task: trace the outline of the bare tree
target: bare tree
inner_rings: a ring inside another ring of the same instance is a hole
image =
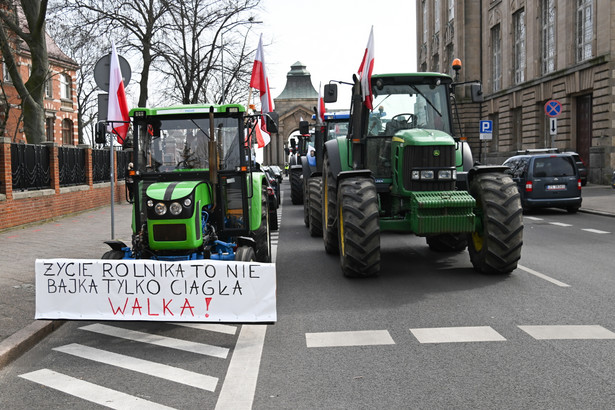
[[[140,87],[138,105],[142,107],[146,105],[148,97],[148,85],[152,64],[157,56],[156,51],[159,47],[159,42],[163,40],[166,27],[164,17],[169,9],[169,4],[175,2],[167,0],[107,0],[103,2],[99,0],[71,0],[62,6],[63,11],[75,17],[74,24],[90,28],[94,27],[110,34],[116,41],[118,48],[124,48],[137,52],[140,56],[142,66],[141,70]]]
[[[44,108],[44,87],[48,74],[48,59],[46,43],[45,21],[47,8],[47,0],[21,0],[21,9],[15,5],[13,0],[1,0],[0,8],[0,48],[9,73],[22,102],[23,124],[26,138],[29,143],[40,143],[44,141],[45,137],[44,121],[45,117]],[[31,57],[31,69],[28,80],[24,82],[17,68],[16,53],[22,46],[21,42],[27,44]]]
[[[249,31],[254,21],[253,12],[259,4],[259,0],[184,0],[172,3],[169,12],[169,27],[166,42],[161,45],[160,53],[164,61],[158,65],[159,70],[164,74],[167,86],[167,93],[174,100],[185,104],[196,103],[221,102],[224,97],[236,98],[241,94],[235,84],[244,82],[246,94],[250,74],[246,70],[251,52],[247,51],[246,43]]]

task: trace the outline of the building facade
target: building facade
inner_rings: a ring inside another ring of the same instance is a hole
[[[589,183],[605,184],[610,182],[615,162],[615,0],[417,0],[418,65],[420,70],[452,73],[450,66],[453,58],[460,58],[464,64],[458,81],[481,80],[485,102],[478,104],[469,103],[465,92],[457,92],[463,130],[473,148],[475,158],[490,164],[498,164],[519,150],[553,147],[566,151],[577,151],[590,170]],[[493,136],[491,140],[479,140],[479,120],[492,120]],[[550,110],[553,105],[561,109]]]
[[[78,68],[78,64],[64,53],[47,34],[47,48],[49,64],[49,72],[45,86],[45,96],[44,100],[46,141],[55,143],[59,145],[78,145],[78,111],[76,89],[76,72]],[[26,142],[23,127],[21,100],[9,74],[5,61],[2,57],[2,70],[0,80],[0,136],[9,138],[13,142]],[[14,45],[13,49],[17,50],[14,56],[18,70],[24,82],[28,80],[32,59],[26,44],[22,43]]]

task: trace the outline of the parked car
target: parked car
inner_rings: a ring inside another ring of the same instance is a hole
[[[281,168],[279,166],[275,165],[270,165],[270,168],[273,172],[279,184],[281,184],[283,180],[283,172]]]
[[[519,151],[518,154],[506,160],[503,164],[510,168],[509,172],[516,183],[521,197],[522,206],[525,211],[535,208],[544,208],[553,207],[566,209],[570,213],[576,213],[582,204],[581,188],[582,184],[578,169],[573,157],[567,153],[546,152],[542,150]]]
[[[281,201],[280,190],[280,183],[271,167],[272,166],[261,166],[261,168],[264,172],[267,177],[269,182],[271,186],[274,190],[277,198],[277,205],[279,205]]]
[[[566,152],[567,154],[572,155],[575,161],[580,175],[581,181],[582,186],[585,186],[587,183],[588,169],[585,163],[577,152]]]

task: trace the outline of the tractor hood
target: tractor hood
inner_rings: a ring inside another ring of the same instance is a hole
[[[454,139],[448,134],[442,131],[431,129],[408,129],[404,130],[398,131],[392,139],[391,141],[405,144],[421,146],[444,145],[454,145],[455,143]]]
[[[179,182],[161,182],[155,183],[147,187],[146,194],[149,198],[156,200],[165,201],[177,200],[185,197],[191,194],[199,184],[203,183],[200,181],[183,181]]]

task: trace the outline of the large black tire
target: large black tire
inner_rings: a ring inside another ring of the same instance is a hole
[[[279,229],[278,222],[278,218],[277,209],[275,210],[270,210],[269,212],[269,216],[268,220],[270,229],[272,231],[276,231]]]
[[[239,246],[235,254],[235,261],[240,261],[249,262],[254,261],[256,260],[256,256],[255,252],[253,248],[249,246]]]
[[[426,239],[427,244],[432,251],[439,252],[459,252],[464,250],[467,246],[467,234],[449,234],[444,234],[429,236]]]
[[[291,169],[290,174],[291,196],[291,201],[293,205],[298,205],[303,203],[303,191],[302,170],[300,169]]]
[[[470,194],[476,199],[476,206],[475,213],[480,220],[479,229],[468,236],[468,248],[471,262],[476,270],[488,274],[507,274],[516,269],[521,254],[523,231],[523,221],[521,201],[516,185],[509,176],[503,173],[477,174],[470,183]]]
[[[352,177],[340,181],[337,200],[338,204],[338,229],[340,261],[343,274],[348,277],[367,277],[377,275],[380,270],[380,239],[379,214],[375,184],[372,179],[363,177]]]
[[[309,206],[309,227],[308,225],[309,232],[312,237],[321,237],[323,233],[322,228],[322,209],[320,196],[321,194],[322,177],[318,176],[309,178],[307,185],[308,187],[308,198],[304,198],[304,201],[308,202]]]
[[[266,187],[263,187],[263,191],[261,194],[261,223],[258,229],[252,232],[252,236],[256,243],[255,252],[257,261],[266,263],[271,261],[271,247],[269,221],[269,213],[267,195]]]
[[[305,180],[303,183],[303,197],[304,219],[304,223],[307,228],[309,228],[310,223],[309,212],[309,194],[308,187],[309,183],[308,182],[307,184]]]
[[[112,259],[116,260],[123,259],[123,258],[125,254],[123,251],[117,250],[110,250],[106,252],[105,252],[102,257],[101,259]]]
[[[328,155],[325,153],[323,161],[323,178],[321,188],[322,225],[323,239],[325,249],[328,254],[337,254],[339,251],[338,244],[337,223],[337,187],[330,166]]]

